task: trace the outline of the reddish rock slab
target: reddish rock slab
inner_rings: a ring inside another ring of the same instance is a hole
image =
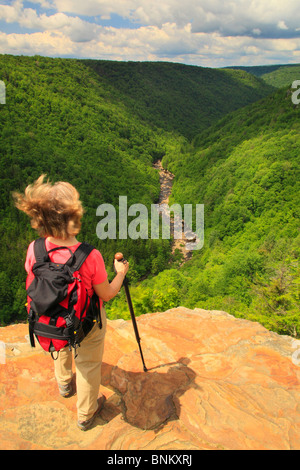
[[[225,312],[177,307],[166,312],[143,315],[137,319],[145,361],[149,371],[144,373],[131,322],[122,320],[108,321],[108,326],[102,372],[102,392],[108,397],[105,407],[88,432],[81,432],[76,425],[76,395],[66,400],[59,396],[53,372],[53,359],[40,348],[33,349],[29,346],[27,325],[23,324],[0,328],[0,341],[5,344],[5,359],[0,362],[0,448],[10,450],[64,449],[69,450],[91,449],[108,450],[183,450],[218,449],[243,450],[300,450],[300,369],[293,359],[296,344],[293,338],[270,332],[257,323],[235,318]]]

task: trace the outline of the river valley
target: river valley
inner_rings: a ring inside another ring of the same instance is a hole
[[[186,227],[184,227],[184,219],[179,220],[175,221],[176,227],[180,230],[182,238],[175,238],[175,235],[172,239],[172,253],[174,254],[176,250],[179,250],[183,257],[182,262],[186,262],[187,260],[191,258],[193,252],[190,248],[191,244],[197,242],[198,238],[196,234]],[[158,204],[158,208],[161,213],[164,214],[168,208],[169,204],[169,199],[172,191],[173,179],[176,176],[169,171],[163,168],[161,160],[159,160],[152,165],[159,172],[160,184],[160,192]],[[174,235],[174,218],[171,213],[170,224],[171,234]]]

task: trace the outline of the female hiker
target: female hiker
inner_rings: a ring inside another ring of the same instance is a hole
[[[77,348],[75,360],[78,426],[81,430],[87,430],[91,425],[103,406],[105,399],[103,395],[98,397],[101,378],[101,368],[106,328],[106,314],[102,303],[111,299],[119,292],[128,269],[128,263],[115,261],[116,275],[112,282],[108,281],[104,262],[101,254],[98,250],[93,249],[81,266],[79,272],[88,292],[90,298],[95,294],[99,297],[102,326],[101,330],[96,323]],[[33,184],[27,187],[24,194],[14,193],[16,206],[30,217],[32,226],[40,236],[45,238],[45,247],[47,251],[54,249],[49,255],[51,263],[66,263],[70,256],[69,248],[73,254],[81,243],[75,238],[80,231],[83,210],[77,190],[70,184],[66,182],[57,182],[52,184],[48,181],[44,183],[45,175],[41,175]],[[69,397],[76,391],[73,389],[72,352],[66,347],[59,351],[57,358],[54,362],[54,370],[60,394],[64,397]],[[33,241],[28,248],[25,267],[28,274],[26,284],[27,288],[34,277],[31,269],[36,262]],[[63,246],[69,249],[58,249]]]

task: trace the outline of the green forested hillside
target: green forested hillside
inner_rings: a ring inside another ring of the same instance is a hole
[[[86,211],[80,240],[86,239],[101,250],[109,271],[115,251],[124,251],[131,263],[130,275],[133,281],[146,275],[155,274],[167,267],[170,256],[170,243],[162,240],[98,240],[96,233],[97,222],[96,209],[102,203],[111,203],[117,208],[120,195],[128,197],[128,206],[135,202],[147,205],[157,201],[159,190],[159,177],[152,164],[158,157],[178,155],[186,139],[183,135],[190,135],[207,126],[231,110],[244,105],[270,93],[270,87],[243,72],[223,72],[171,64],[141,64],[104,62],[3,55],[0,59],[0,77],[6,85],[6,104],[0,107],[1,156],[0,223],[1,240],[0,257],[0,325],[25,318],[24,263],[27,245],[36,234],[31,230],[27,217],[14,208],[11,191],[22,190],[42,173],[46,173],[52,181],[67,180],[78,188]]]
[[[11,191],[22,190],[42,173],[46,173],[53,181],[68,180],[78,188],[86,211],[80,240],[87,239],[102,251],[109,273],[115,251],[123,251],[131,262],[132,295],[137,314],[181,305],[214,309],[222,308],[236,315],[258,321],[280,333],[300,335],[299,318],[299,108],[291,104],[291,91],[287,89],[274,93],[261,81],[242,71],[204,69],[176,64],[124,63],[31,57],[0,56],[0,78],[5,82],[7,102],[0,107],[1,150],[0,229],[1,233],[0,262],[0,325],[25,318],[24,260],[28,243],[36,236],[30,228],[28,219],[14,208]],[[117,208],[119,195],[128,196],[128,206],[137,201],[148,206],[158,200],[160,178],[151,165],[159,158],[163,158],[163,164],[175,174],[172,202],[205,205],[205,247],[194,254],[191,260],[179,269],[175,257],[172,261],[169,241],[159,240],[99,240],[96,235],[96,208],[104,202],[111,203]],[[129,312],[122,294],[108,306],[110,316],[126,316]],[[241,109],[236,110],[268,94],[267,98]],[[149,277],[138,285],[138,279]]]
[[[298,67],[300,64],[278,64],[274,65],[270,65],[250,66],[233,66],[227,67],[224,69],[240,70],[244,71],[248,73],[257,77],[262,77],[266,75],[274,72],[278,70],[278,69],[291,68]]]
[[[274,89],[261,80],[241,70],[212,69],[173,63],[153,63],[98,61],[87,60],[83,62],[98,73],[102,80],[118,94],[126,98],[126,104],[139,119],[157,127],[170,131],[174,130],[190,139],[229,112],[251,103],[271,93]]]
[[[281,65],[255,66],[243,67],[231,67],[232,70],[242,70],[250,74],[261,78],[267,84],[276,88],[281,88],[289,86],[296,80],[300,80],[300,64],[283,64]]]
[[[277,332],[296,336],[300,334],[299,286],[300,282],[299,254],[300,246],[299,222],[300,138],[300,108],[292,104],[290,90],[284,89],[263,100],[231,114],[195,138],[193,144],[179,156],[165,156],[163,162],[175,175],[171,202],[196,204],[205,203],[205,241],[202,250],[194,253],[193,258],[179,270],[173,269],[162,272],[157,276],[142,283],[133,293],[137,308],[142,311],[164,309],[179,305],[212,309],[222,309],[237,316],[257,321]]]
[[[290,67],[282,67],[273,72],[262,75],[262,79],[268,84],[272,86],[277,88],[281,88],[289,86],[295,81],[300,79],[300,65],[296,66]]]
[[[118,240],[100,241],[96,235],[96,227],[99,220],[96,216],[96,208],[103,203],[111,203],[117,208],[120,195],[128,197],[128,206],[135,202],[140,202],[148,206],[157,199],[159,192],[159,177],[151,166],[153,161],[164,154],[174,150],[180,141],[178,137],[155,132],[128,111],[125,104],[115,98],[101,81],[98,75],[79,61],[73,60],[3,56],[0,61],[0,75],[6,85],[6,104],[0,107],[1,149],[1,184],[0,199],[1,221],[0,226],[1,242],[0,265],[0,324],[23,318],[25,313],[24,264],[27,244],[36,234],[31,230],[28,218],[14,207],[11,192],[17,190],[22,190],[42,173],[46,173],[52,181],[66,180],[77,186],[86,211],[80,240],[86,239],[101,249],[107,265],[111,269],[114,252],[122,250],[129,254],[132,268],[131,273],[133,278],[162,269],[169,259],[169,243],[165,241],[148,241]]]

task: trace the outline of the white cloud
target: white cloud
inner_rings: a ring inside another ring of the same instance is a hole
[[[31,3],[33,3],[41,5],[42,8],[49,8],[53,7],[53,3],[52,5],[51,1],[45,0],[30,0]]]
[[[255,65],[279,63],[285,63],[289,60],[294,61],[300,58],[300,39],[270,39],[262,41],[258,38],[251,38],[246,36],[234,37],[225,37],[215,33],[191,33],[191,24],[179,29],[175,23],[166,23],[160,28],[156,26],[146,26],[135,29],[119,29],[111,27],[100,27],[94,32],[91,40],[83,42],[74,39],[66,26],[59,31],[47,31],[39,33],[25,34],[0,34],[0,52],[15,54],[23,53],[30,55],[37,54],[56,57],[74,57],[116,60],[131,60],[136,61],[155,60],[173,61],[209,67],[215,67],[231,65]]]
[[[113,0],[63,0],[51,0],[58,12],[70,13],[79,15],[98,16],[109,16],[114,13],[141,24],[161,27],[164,23],[176,23],[179,27],[192,22],[192,32],[217,32],[223,35],[254,35],[253,31],[259,29],[263,37],[280,37],[280,31],[288,31],[290,36],[296,36],[300,21],[299,0],[290,0],[286,2],[279,0],[234,0],[230,1],[218,0],[185,0],[184,5],[181,0]]]
[[[261,30],[258,28],[254,28],[252,31],[255,36],[260,36],[261,34]]]
[[[138,7],[139,1],[135,0],[116,0],[112,1],[104,0],[52,0],[52,5],[60,12],[70,13],[78,15],[93,16],[109,16],[113,13],[129,18],[130,12]]]
[[[0,18],[11,24],[16,23],[20,26],[28,29],[29,34],[1,34],[0,53],[37,54],[56,56],[103,58],[119,60],[168,60],[212,67],[243,64],[254,65],[295,61],[299,59],[300,41],[299,36],[300,12],[298,8],[298,0],[290,0],[285,4],[278,0],[234,0],[227,2],[220,0],[186,0],[183,7],[182,0],[112,0],[31,0],[31,5],[37,4],[40,9],[24,8],[24,0],[14,0],[11,5],[0,5]],[[101,26],[95,23],[95,17],[108,18],[115,13],[135,23],[135,28],[118,28]],[[40,7],[50,9],[51,13],[43,11]]]
[[[279,29],[285,30],[289,29],[285,23],[286,22],[282,20],[280,21],[279,21],[277,26],[278,26]]]
[[[92,40],[95,36],[98,26],[89,22],[85,21],[78,17],[72,17],[60,12],[49,16],[45,14],[38,15],[35,9],[29,8],[23,8],[22,2],[20,0],[9,6],[0,6],[0,20],[4,20],[8,23],[18,23],[21,27],[42,32],[60,31],[67,37],[76,42],[83,42]]]
[[[22,7],[22,1],[16,1],[11,5],[0,5],[0,19],[5,20],[7,23],[11,23],[18,22],[19,17],[21,13]]]
[[[74,49],[74,43],[63,35],[58,33],[54,34],[49,32],[26,34],[6,34],[0,32],[0,51],[5,50],[6,53],[18,55],[21,54],[33,55],[35,54],[51,56],[72,56]]]

